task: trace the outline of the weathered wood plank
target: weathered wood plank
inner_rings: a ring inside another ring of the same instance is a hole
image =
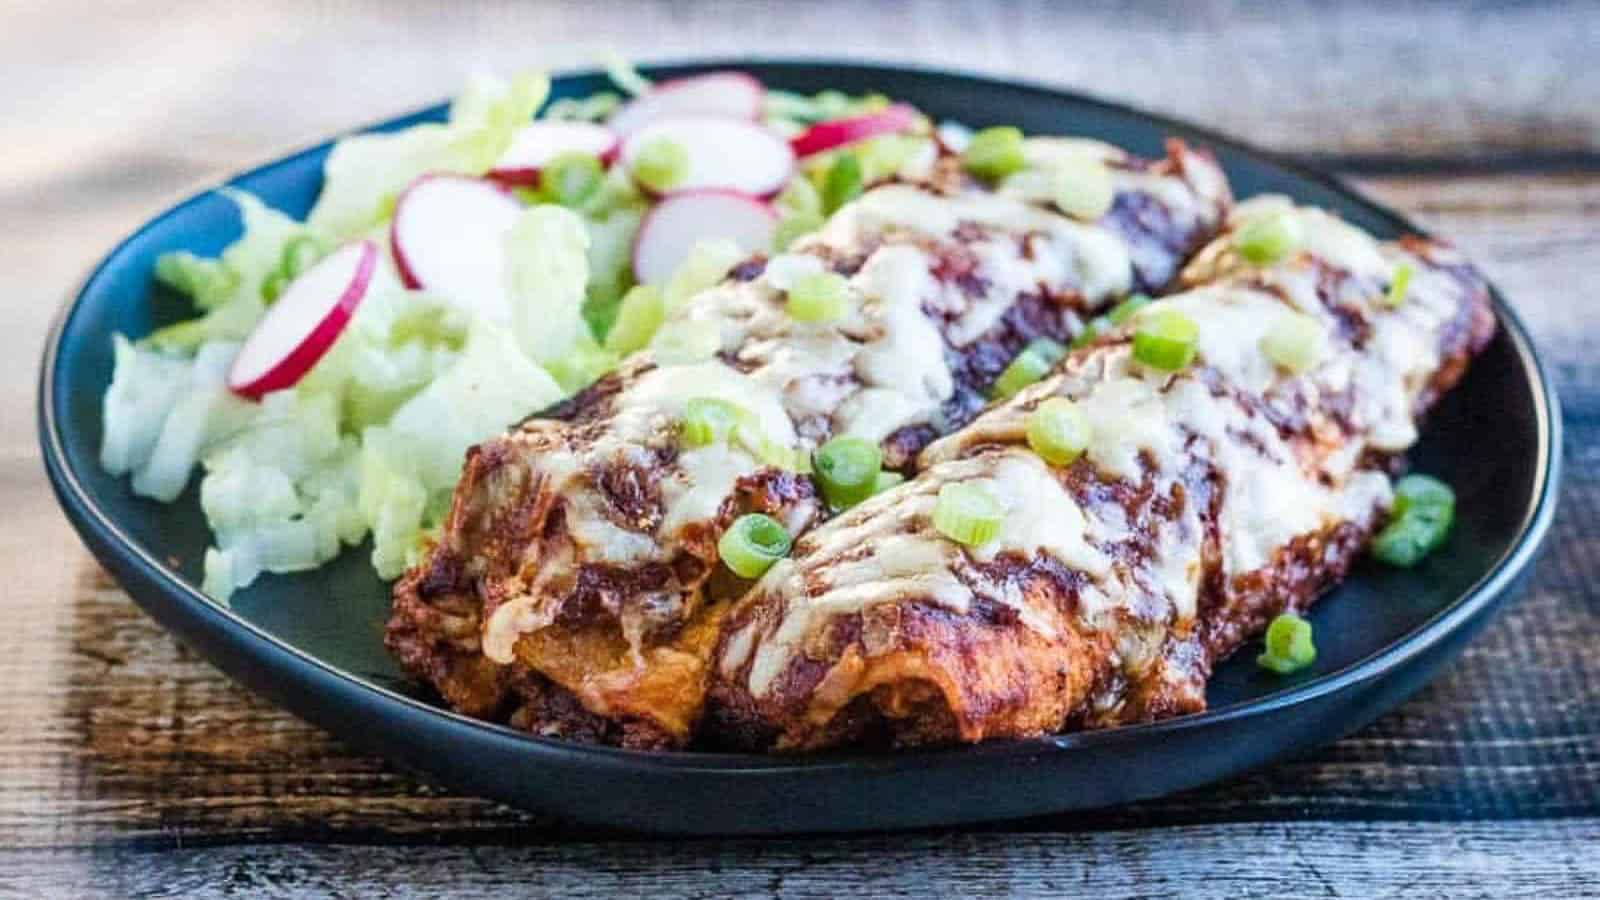
[[[122,596],[86,559],[42,486],[22,404],[0,406],[19,426],[0,437],[0,495],[8,509],[8,528],[0,531],[0,571],[25,574],[7,590],[8,625],[0,637],[0,797],[0,845],[41,849],[129,839],[170,847],[211,840],[511,840],[533,835],[552,840],[576,834],[489,803],[432,789],[372,757],[359,754],[243,692],[178,645]],[[1600,734],[1587,710],[1600,708],[1600,604],[1593,602],[1600,517],[1600,468],[1592,464],[1600,442],[1600,399],[1591,361],[1600,332],[1600,310],[1572,298],[1600,236],[1600,174],[1548,176],[1494,175],[1364,178],[1357,183],[1462,244],[1518,303],[1562,376],[1569,423],[1570,481],[1552,547],[1528,593],[1477,640],[1455,667],[1419,697],[1366,730],[1307,757],[1209,789],[1128,808],[1024,823],[1037,831],[1255,819],[1457,817],[1464,807],[1514,817],[1585,815],[1600,808]],[[23,234],[22,246],[49,259],[48,238]],[[1498,729],[1512,710],[1522,717],[1514,739]]]
[[[504,897],[507,893],[580,899],[640,896],[667,898],[1060,897],[1091,890],[1098,900],[1176,896],[1201,900],[1295,897],[1348,897],[1369,900],[1416,900],[1435,897],[1484,898],[1587,897],[1600,890],[1600,858],[1584,850],[1600,839],[1600,821],[1584,819],[1543,822],[1427,824],[1266,823],[1081,834],[993,833],[770,841],[627,842],[448,846],[234,846],[157,852],[116,846],[55,851],[0,851],[0,883],[22,896],[147,898],[276,897]]]

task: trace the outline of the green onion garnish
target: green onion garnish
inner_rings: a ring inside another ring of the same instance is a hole
[[[1115,191],[1107,167],[1099,160],[1088,158],[1067,160],[1055,167],[1051,175],[1054,203],[1063,213],[1083,221],[1095,221],[1102,217],[1113,205]]]
[[[1090,344],[1106,331],[1113,327],[1106,316],[1099,316],[1087,323],[1081,332],[1076,335],[1070,345],[1070,349],[1075,350]]]
[[[1385,306],[1398,307],[1405,301],[1414,270],[1409,264],[1401,263],[1394,268],[1392,278],[1384,299]]]
[[[860,438],[844,436],[832,439],[816,450],[813,459],[814,476],[826,501],[835,511],[850,508],[873,494],[882,461],[882,454],[878,445]]]
[[[1300,373],[1309,370],[1320,360],[1325,350],[1326,330],[1321,322],[1305,314],[1292,313],[1279,318],[1262,337],[1260,343],[1262,352],[1275,364],[1292,373]]]
[[[661,290],[653,285],[636,285],[625,294],[621,301],[616,319],[605,339],[605,347],[619,354],[631,353],[647,345],[660,327],[665,317],[665,305]]]
[[[966,170],[977,177],[989,180],[997,180],[1021,170],[1026,164],[1023,149],[1023,135],[1019,128],[1009,126],[998,126],[983,129],[975,133],[962,156],[962,164]]]
[[[736,404],[715,397],[696,397],[688,400],[679,421],[679,431],[682,442],[689,447],[703,447],[723,440],[732,434],[735,428],[748,417],[748,413]]]
[[[818,272],[798,278],[787,293],[787,312],[792,319],[804,322],[824,322],[839,319],[845,315],[849,307],[849,296],[846,278],[833,272]]]
[[[1174,310],[1166,310],[1141,318],[1134,335],[1133,356],[1139,362],[1150,367],[1167,371],[1178,371],[1188,366],[1195,356],[1198,337],[1198,327],[1192,319]]]
[[[1142,294],[1133,294],[1110,310],[1104,318],[1108,320],[1111,325],[1122,325],[1135,315],[1138,311],[1153,301],[1149,296]]]
[[[261,283],[260,290],[263,301],[270,304],[276,300],[290,280],[281,269],[275,269],[267,274]]]
[[[858,158],[852,153],[845,152],[839,155],[828,168],[820,191],[824,212],[830,215],[860,195],[864,189],[864,180],[862,167]]]
[[[1086,416],[1076,404],[1066,398],[1053,397],[1040,404],[1028,417],[1026,435],[1029,446],[1045,461],[1053,465],[1067,465],[1079,458],[1088,445],[1091,433],[1091,426]]]
[[[1239,228],[1233,239],[1235,249],[1246,262],[1258,266],[1270,265],[1280,261],[1299,249],[1304,239],[1299,220],[1289,212],[1278,212],[1252,219]]]
[[[741,422],[734,428],[733,441],[747,450],[765,465],[790,471],[806,473],[810,472],[809,458],[803,452],[766,436],[752,415]]]
[[[897,472],[884,470],[879,472],[874,483],[872,493],[876,495],[897,486],[906,480],[905,476]]]
[[[940,489],[932,515],[932,523],[939,532],[950,539],[967,546],[978,546],[993,540],[999,533],[1004,513],[999,503],[981,485],[970,483],[948,483]]]
[[[1282,613],[1270,623],[1265,636],[1265,652],[1258,656],[1258,665],[1279,674],[1291,674],[1307,667],[1315,661],[1316,653],[1311,624],[1294,613]]]
[[[653,141],[641,148],[639,154],[633,159],[630,169],[633,176],[641,185],[655,192],[667,191],[688,175],[689,159],[687,151],[679,144],[664,137]]]
[[[1066,353],[1066,349],[1056,341],[1046,338],[1038,338],[1028,344],[1007,366],[993,384],[990,392],[992,397],[998,399],[1008,398],[1027,386],[1043,378]]]
[[[651,339],[649,348],[657,363],[664,365],[682,365],[702,362],[715,356],[721,348],[721,337],[716,329],[708,329],[701,323],[679,320],[662,325]]]
[[[1415,474],[1402,477],[1394,486],[1395,496],[1388,524],[1374,537],[1373,552],[1381,561],[1406,568],[1412,566],[1443,544],[1453,524],[1455,501],[1453,490],[1441,481],[1426,475]]]
[[[567,153],[559,156],[547,163],[540,171],[539,191],[541,199],[570,208],[581,206],[600,189],[603,178],[603,170],[598,160],[588,154],[578,153]],[[636,162],[634,174],[642,179]]]
[[[787,556],[793,540],[781,523],[764,514],[754,513],[741,516],[733,522],[718,541],[719,555],[726,567],[741,578],[754,579],[762,575],[777,561]]]
[[[320,240],[310,235],[298,235],[285,243],[281,253],[279,268],[287,280],[292,280],[302,274],[325,255],[325,249]]]

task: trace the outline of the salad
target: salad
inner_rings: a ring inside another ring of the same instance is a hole
[[[190,299],[196,315],[140,338],[114,337],[114,378],[104,398],[103,467],[154,501],[176,501],[199,468],[199,501],[215,541],[205,554],[203,590],[222,603],[263,573],[310,570],[370,538],[372,566],[390,579],[414,562],[444,518],[468,448],[594,382],[625,355],[653,342],[658,350],[704,336],[657,334],[666,311],[719,280],[750,253],[780,250],[872,183],[932,163],[939,141],[957,146],[968,134],[955,124],[934,129],[920,112],[881,96],[801,95],[769,90],[743,72],[716,72],[653,85],[625,64],[610,67],[616,90],[550,101],[546,76],[477,77],[451,105],[447,121],[339,139],[325,161],[322,192],[303,222],[245,192],[224,187],[242,217],[242,235],[214,259],[177,251],[157,260],[155,278]]]

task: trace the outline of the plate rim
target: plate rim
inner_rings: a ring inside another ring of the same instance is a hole
[[[1429,650],[1485,612],[1538,555],[1550,529],[1559,500],[1563,423],[1556,388],[1519,315],[1491,281],[1489,287],[1496,317],[1535,396],[1536,490],[1518,525],[1516,539],[1472,585],[1416,627],[1348,665],[1241,703],[1159,721],[1090,731],[886,753],[851,751],[795,756],[696,750],[640,751],[542,737],[450,710],[337,666],[271,634],[189,584],[168,563],[138,544],[96,500],[71,464],[64,445],[54,383],[65,334],[89,287],[131,242],[219,188],[319,151],[338,138],[428,117],[444,107],[447,100],[374,121],[281,152],[220,177],[200,178],[110,246],[69,290],[47,332],[37,391],[37,427],[46,473],[62,510],[87,544],[93,535],[149,589],[176,601],[176,608],[203,628],[233,628],[254,647],[257,660],[265,652],[281,656],[289,666],[263,663],[279,677],[287,670],[309,688],[313,677],[352,689],[355,697],[486,740],[514,739],[534,759],[550,755],[587,765],[707,772],[776,774],[837,769],[885,771],[972,760],[1035,759],[1042,753],[1113,747],[1253,718],[1322,698],[1379,678]],[[861,72],[974,82],[995,88],[1040,94],[1053,101],[1083,105],[1137,118],[1247,156],[1335,192],[1400,229],[1427,237],[1428,232],[1325,171],[1191,122],[1071,88],[943,66],[816,57],[719,57],[677,59],[640,66],[647,74],[674,76],[694,71],[755,66],[793,70],[853,69]],[[603,70],[590,67],[552,72],[551,82],[603,76]],[[171,632],[132,590],[126,591],[136,603]]]

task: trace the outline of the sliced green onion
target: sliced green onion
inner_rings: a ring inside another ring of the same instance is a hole
[[[1076,157],[1057,164],[1051,174],[1052,194],[1055,205],[1065,214],[1084,221],[1098,220],[1109,211],[1114,202],[1115,192],[1109,171],[1102,161],[1086,157]]]
[[[312,235],[302,234],[294,237],[285,243],[281,253],[280,270],[289,281],[298,277],[323,257],[326,251],[321,241]]]
[[[1414,565],[1444,543],[1453,524],[1455,505],[1454,491],[1441,481],[1425,475],[1413,474],[1400,479],[1395,485],[1395,500],[1390,512],[1390,522],[1374,537],[1373,552],[1381,561],[1406,568]]]
[[[787,312],[792,319],[804,322],[824,322],[839,319],[845,315],[849,307],[849,294],[846,278],[833,272],[820,272],[801,277],[790,288],[787,295]]]
[[[932,523],[939,532],[948,538],[964,545],[977,546],[987,543],[998,535],[1002,524],[1004,512],[999,503],[981,485],[970,483],[948,483],[940,489],[932,515]]]
[[[726,567],[741,578],[752,579],[760,577],[776,562],[787,555],[792,545],[792,539],[782,524],[766,514],[753,513],[740,516],[719,539],[718,546],[719,555]]]
[[[665,303],[660,289],[653,285],[636,285],[622,299],[616,319],[605,339],[605,347],[619,354],[631,353],[647,345],[660,327],[665,317]]]
[[[679,432],[682,442],[688,447],[701,447],[719,442],[730,436],[736,427],[748,417],[748,413],[737,405],[722,399],[713,397],[696,397],[688,400],[679,421]]]
[[[765,465],[785,470],[806,473],[810,471],[809,459],[803,452],[766,436],[752,417],[748,417],[736,426],[733,433],[733,441],[747,450]]]
[[[688,175],[689,161],[688,153],[683,146],[666,138],[660,138],[645,145],[631,163],[630,170],[635,180],[645,187],[656,192],[667,191]]]
[[[839,155],[828,168],[820,191],[824,212],[830,215],[860,195],[864,189],[864,180],[862,167],[858,158],[852,153],[846,152]]]
[[[291,279],[280,269],[276,269],[267,274],[261,284],[260,290],[263,301],[269,304],[273,303],[282,292]]]
[[[802,213],[793,213],[782,217],[778,222],[773,241],[776,250],[785,250],[796,240],[819,229],[826,222],[820,214]]]
[[[1080,333],[1076,335],[1070,345],[1070,349],[1075,350],[1090,344],[1106,331],[1112,327],[1109,319],[1105,316],[1100,316],[1088,322]]]
[[[813,459],[814,476],[826,501],[835,510],[848,509],[872,495],[881,466],[882,454],[878,445],[860,438],[844,436],[832,439],[816,450]]]
[[[1265,652],[1258,656],[1258,665],[1279,674],[1291,674],[1309,666],[1316,660],[1316,650],[1313,640],[1313,630],[1311,624],[1294,613],[1282,613],[1270,623],[1265,636]]]
[[[1141,318],[1134,335],[1133,356],[1139,362],[1150,367],[1167,371],[1176,371],[1185,368],[1194,359],[1198,338],[1198,327],[1192,319],[1175,310],[1167,310]]]
[[[1113,308],[1104,317],[1112,325],[1122,325],[1135,315],[1138,311],[1153,301],[1149,296],[1142,294],[1133,294]]]
[[[905,482],[905,476],[897,472],[884,470],[879,472],[873,486],[872,495],[881,493]]]
[[[1023,169],[1026,165],[1023,149],[1023,135],[1020,129],[1012,126],[996,126],[983,129],[975,133],[962,156],[963,167],[973,175],[989,180],[998,180]]]
[[[1262,337],[1260,343],[1262,352],[1275,364],[1292,373],[1300,373],[1309,370],[1323,357],[1326,344],[1326,330],[1322,323],[1307,315],[1299,313],[1292,313],[1279,318]]]
[[[1389,307],[1398,307],[1405,301],[1414,271],[1411,265],[1402,262],[1396,266],[1393,272],[1392,278],[1384,299],[1385,305]]]
[[[1239,228],[1233,239],[1235,249],[1246,262],[1259,267],[1276,263],[1298,250],[1303,242],[1303,234],[1299,220],[1290,212],[1278,212],[1252,219]]]
[[[1057,342],[1047,338],[1038,338],[1028,344],[1007,366],[993,384],[990,393],[995,400],[1009,398],[1025,387],[1042,379],[1066,353],[1066,348]]]
[[[543,167],[540,172],[540,195],[543,200],[571,208],[580,207],[600,190],[603,178],[603,170],[598,160],[588,154],[578,153],[569,153],[558,156]]]
[[[1045,461],[1053,465],[1068,465],[1080,457],[1088,445],[1091,435],[1091,425],[1078,405],[1065,398],[1053,397],[1040,404],[1028,417],[1026,435],[1029,446]]]

